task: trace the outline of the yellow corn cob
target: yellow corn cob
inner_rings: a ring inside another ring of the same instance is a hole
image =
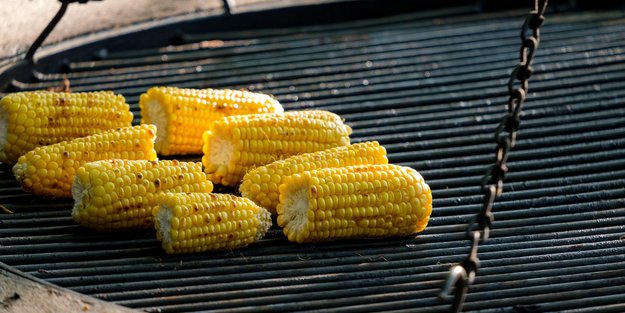
[[[168,192],[211,192],[213,188],[212,184],[206,177],[199,162],[184,162],[166,160],[158,161],[113,159],[88,163],[78,169],[72,185],[72,194],[75,201],[72,213],[74,220],[84,226],[98,230],[112,230],[146,228],[153,227],[153,215],[157,210],[159,205],[158,200],[159,195]]]
[[[11,165],[15,163],[20,156],[37,147],[85,136],[120,127],[130,127],[133,117],[123,96],[108,92],[70,93],[41,91],[34,92],[24,92],[9,94],[0,100],[0,161]]]
[[[258,204],[268,209],[272,214],[276,214],[276,208],[279,202],[278,191],[278,186],[283,182],[285,177],[294,174],[317,169],[369,164],[387,164],[386,150],[375,141],[338,147],[316,152],[303,154],[294,156],[281,160],[250,170],[244,177],[242,183],[239,188],[242,196],[249,198]]]
[[[155,217],[155,227],[157,231],[157,238],[162,241],[162,247],[168,254],[181,253],[188,253],[241,248],[261,239],[272,225],[270,212],[258,206],[248,199],[226,194],[200,193],[166,193],[161,196],[161,205]]]
[[[281,114],[264,114],[232,116],[223,118],[212,123],[209,130],[204,133],[204,141],[202,162],[209,177],[213,182],[225,185],[237,185],[249,169],[294,155],[328,149],[333,147],[349,145],[349,136],[351,132],[351,128],[343,123],[339,116],[327,111],[292,111]]]
[[[198,89],[186,89],[171,87],[153,87],[140,96],[139,105],[141,109],[142,123],[149,123],[154,124],[158,127],[159,135],[156,140],[155,147],[158,153],[162,155],[181,154],[200,154],[202,150],[202,133],[207,130],[210,123],[225,116],[246,114],[269,113],[282,113],[283,109],[279,102],[268,95],[236,90]]]
[[[404,236],[422,231],[427,225],[432,208],[431,190],[418,172],[413,169],[387,163],[386,165],[363,165],[338,168],[329,168],[304,172],[286,177],[279,188],[280,202],[277,207],[278,216],[277,221],[290,241],[301,243],[323,241],[346,238]]]
[[[13,173],[22,186],[24,190],[37,194],[52,197],[66,197],[71,198],[71,187],[76,170],[86,163],[106,159],[122,159],[155,160],[157,155],[153,148],[157,128],[153,125],[141,125],[139,126],[120,128],[47,146],[39,147],[20,157],[17,163],[13,168]]]

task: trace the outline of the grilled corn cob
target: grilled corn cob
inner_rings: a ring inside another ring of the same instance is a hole
[[[21,156],[13,169],[14,174],[24,190],[37,194],[52,197],[72,197],[71,188],[73,179],[77,169],[86,163],[99,160],[120,158],[120,159],[156,160],[156,155],[153,146],[157,128],[153,125],[141,125],[139,126],[120,128],[47,146],[39,147]]]
[[[15,163],[20,156],[39,146],[48,145],[85,136],[120,127],[130,127],[133,117],[123,96],[108,92],[71,93],[40,91],[35,92],[24,92],[9,94],[0,100],[0,161],[11,165]]]
[[[198,193],[168,193],[161,196],[161,205],[155,217],[155,227],[157,231],[157,238],[162,241],[162,247],[169,254],[198,252],[241,248],[261,239],[270,227],[272,222],[270,213],[263,208],[258,206],[248,199],[226,194]]]
[[[159,135],[156,140],[155,147],[158,153],[163,155],[180,154],[198,154],[202,152],[202,133],[207,130],[210,123],[225,116],[246,114],[265,113],[282,113],[283,109],[279,102],[268,95],[235,90],[197,89],[186,89],[171,87],[154,87],[141,95],[139,105],[141,109],[142,123],[152,123],[158,127]]]
[[[290,241],[301,243],[347,238],[400,236],[411,235],[426,228],[432,208],[432,198],[430,189],[418,172],[413,169],[395,165],[363,165],[338,168],[329,168],[304,172],[286,177],[279,188],[280,202],[277,207],[278,216],[277,221]]]
[[[204,133],[204,141],[202,162],[209,177],[213,182],[225,185],[237,185],[249,169],[294,155],[328,149],[333,147],[349,145],[349,136],[351,132],[351,128],[343,123],[339,116],[327,111],[292,111],[281,114],[264,114],[232,116],[223,118],[212,123],[209,130]]]
[[[148,228],[153,226],[153,214],[158,208],[158,196],[166,192],[211,192],[213,188],[212,182],[208,181],[200,163],[164,160],[158,161],[113,159],[88,163],[78,169],[72,185],[72,194],[75,201],[72,213],[74,220],[84,226],[98,230],[110,230]]]
[[[259,167],[249,171],[244,177],[242,183],[239,188],[242,196],[249,198],[258,204],[268,209],[272,214],[276,214],[276,208],[279,202],[278,191],[278,187],[283,181],[285,177],[293,174],[316,169],[367,164],[385,164],[389,162],[386,156],[386,150],[375,141],[373,142],[358,143],[350,146],[345,146],[337,147],[321,151],[294,156]]]

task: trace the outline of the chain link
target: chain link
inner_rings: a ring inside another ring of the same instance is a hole
[[[528,82],[532,72],[532,64],[535,52],[540,42],[540,27],[544,21],[544,12],[547,6],[547,0],[535,0],[531,11],[524,23],[521,30],[521,36],[520,61],[512,71],[507,85],[509,94],[507,106],[507,112],[498,125],[495,131],[495,141],[497,145],[495,163],[488,168],[481,181],[481,188],[484,195],[483,209],[471,219],[467,227],[466,234],[467,239],[471,241],[471,247],[468,256],[460,263],[451,267],[447,280],[439,296],[442,300],[450,294],[453,285],[455,288],[455,296],[451,312],[461,312],[469,287],[473,282],[479,269],[478,247],[480,242],[488,239],[494,218],[492,210],[496,196],[500,195],[503,190],[503,180],[508,170],[506,163],[510,151],[516,143],[516,136],[520,123],[520,115],[528,90]]]

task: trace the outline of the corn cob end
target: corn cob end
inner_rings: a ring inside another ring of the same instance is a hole
[[[154,216],[155,218],[154,222],[157,230],[157,236],[158,240],[162,241],[162,246],[167,254],[174,254],[173,242],[173,238],[171,230],[172,229],[173,207],[166,203],[162,203]]]
[[[18,182],[20,182],[23,190],[26,192],[32,192],[32,188],[33,184],[32,180],[26,175],[26,172],[29,166],[28,163],[24,162],[19,162],[13,166],[12,170],[14,175]]]
[[[233,175],[229,174],[229,164],[234,164],[238,162],[239,157],[234,155],[235,146],[230,140],[225,139],[221,136],[213,136],[211,130],[207,130],[203,135],[205,143],[203,147],[204,156],[202,158],[202,162],[205,166],[205,171],[208,175],[210,180],[215,183],[219,183],[225,185],[233,185],[239,182],[234,178]]]
[[[255,241],[257,241],[263,238],[272,225],[272,221],[271,214],[268,210],[264,209],[257,210],[259,211],[255,214],[255,218],[259,221],[260,224],[258,228],[257,232],[255,236]]]
[[[167,116],[171,113],[170,107],[161,105],[161,102],[156,98],[147,96],[149,94],[142,94],[140,97],[140,104],[142,111],[142,116],[141,123],[149,123],[155,125],[159,133],[155,140],[154,146],[156,151],[165,155],[171,154],[167,145],[168,127],[168,120]],[[164,97],[166,96],[162,95],[160,96]]]
[[[72,197],[74,200],[74,205],[71,213],[72,217],[75,221],[79,221],[83,219],[82,214],[86,213],[85,208],[86,208],[86,204],[90,202],[89,189],[88,180],[83,181],[80,177],[88,177],[89,175],[83,167],[79,168],[76,176],[73,181],[71,189]],[[94,211],[89,213],[95,213]]]
[[[287,177],[284,183],[280,187],[280,196],[281,202],[277,207],[278,216],[277,221],[278,225],[285,228],[284,233],[290,241],[295,242],[302,243],[309,234],[307,219],[310,197],[308,191],[308,187],[300,182],[295,183],[301,179],[300,174],[296,174],[292,177]]]

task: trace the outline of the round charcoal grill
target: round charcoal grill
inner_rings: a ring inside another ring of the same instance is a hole
[[[372,0],[338,2],[324,1],[320,4],[215,16],[176,23],[157,23],[137,33],[121,29],[96,42],[84,42],[60,52],[47,53],[35,63],[8,64],[0,74],[2,93],[58,87],[67,78],[74,92],[109,89],[126,97],[138,123],[138,96],[153,85],[242,88],[275,95],[287,110],[317,108],[339,113],[353,129],[353,141],[377,140],[387,148],[390,162],[412,167],[421,172],[433,190],[434,208],[428,228],[413,238],[347,241],[310,245],[290,244],[276,227],[261,242],[237,251],[179,256],[166,256],[152,232],[100,233],[81,228],[70,217],[72,201],[40,198],[22,192],[7,166],[0,167],[0,203],[5,213],[0,213],[0,261],[23,275],[127,307],[154,312],[226,311],[230,312],[301,311],[365,312],[448,312],[453,298],[438,299],[451,266],[464,260],[471,246],[465,235],[466,224],[483,207],[482,174],[493,163],[496,146],[493,134],[506,109],[508,77],[519,57],[519,31],[528,8],[500,8],[495,1],[481,1],[482,7],[468,1],[442,1],[436,5],[397,0],[397,5]],[[535,61],[515,147],[510,154],[502,195],[496,198],[491,236],[479,245],[480,270],[468,293],[463,310],[485,312],[625,312],[625,90],[625,14],[617,0],[610,9],[589,9],[598,1],[555,2],[547,12]],[[14,295],[0,300],[3,308],[10,308]]]

